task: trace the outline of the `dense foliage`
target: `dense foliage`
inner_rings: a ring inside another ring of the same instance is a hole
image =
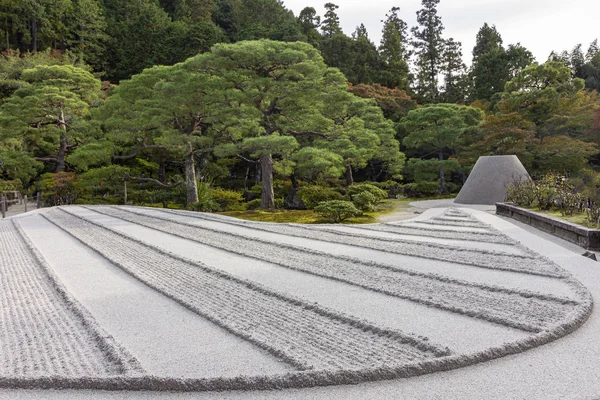
[[[322,12],[307,6],[296,16],[279,0],[32,0],[28,1],[0,0],[1,49],[0,68],[0,182],[17,182],[25,191],[41,191],[48,204],[71,202],[128,202],[188,207],[209,211],[283,207],[313,209],[323,202],[350,201],[359,212],[372,210],[382,198],[376,187],[387,189],[390,196],[427,196],[457,192],[479,156],[516,154],[533,175],[553,171],[590,183],[600,167],[600,49],[596,40],[586,50],[579,43],[571,51],[553,52],[547,62],[536,63],[531,52],[519,43],[505,44],[497,28],[486,23],[478,30],[470,68],[464,64],[462,44],[444,34],[443,16],[438,11],[440,0],[422,0],[415,27],[409,27],[401,8],[393,7],[382,19],[381,43],[374,44],[362,23],[349,35],[342,31],[336,3],[325,3]]]

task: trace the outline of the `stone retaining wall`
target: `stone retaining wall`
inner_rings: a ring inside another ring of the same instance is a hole
[[[509,203],[496,203],[496,214],[513,218],[524,223],[578,245],[589,250],[600,250],[600,229],[592,229],[583,227],[573,223],[561,220],[519,207]]]

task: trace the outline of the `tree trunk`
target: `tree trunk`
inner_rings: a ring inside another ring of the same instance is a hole
[[[158,175],[158,180],[163,183],[167,182],[166,181],[166,160],[163,158],[161,158],[159,162]]]
[[[445,172],[443,164],[441,162],[440,167],[440,189],[441,193],[444,193],[445,191]],[[439,153],[439,160],[442,161],[443,161],[443,153],[441,150]]]
[[[66,136],[61,134],[60,141],[59,150],[56,158],[57,164],[55,172],[64,172],[65,170],[65,160],[67,149],[67,140]]]
[[[257,163],[256,166],[255,180],[255,184],[258,185],[261,183],[261,167],[262,169],[261,163]]]
[[[59,125],[61,129],[61,132],[59,144],[59,150],[56,158],[57,160],[56,172],[65,172],[65,160],[68,147],[67,134],[67,128],[63,110],[61,109],[59,117]]]
[[[198,203],[198,189],[195,168],[194,156],[191,144],[188,144],[188,154],[185,160],[185,173],[186,193],[186,197],[187,205]]]
[[[273,160],[271,154],[266,154],[261,156],[260,160],[261,164],[262,187],[261,202],[261,208],[266,209],[274,209],[274,201],[273,178]]]
[[[31,30],[32,46],[32,50],[33,52],[37,52],[37,26],[37,22],[35,18],[31,18]]]
[[[345,177],[347,186],[350,186],[354,183],[353,176],[352,166],[351,165],[347,165],[346,168]]]

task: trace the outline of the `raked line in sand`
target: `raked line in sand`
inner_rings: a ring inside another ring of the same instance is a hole
[[[538,273],[563,281],[572,287],[571,297],[559,298],[542,293],[520,293],[516,291],[467,284],[448,278],[415,274],[348,259],[377,271],[410,277],[409,286],[430,291],[429,282],[436,282],[435,290],[442,290],[446,283],[450,305],[459,302],[466,307],[471,303],[508,295],[518,314],[527,315],[527,302],[546,316],[529,326],[535,333],[515,341],[474,353],[464,354],[449,354],[445,348],[404,333],[380,327],[337,312],[223,273],[132,239],[126,235],[83,219],[69,212],[56,210],[42,213],[63,229],[119,266],[160,291],[233,332],[260,346],[266,342],[268,350],[299,368],[308,370],[293,373],[217,379],[194,379],[162,378],[144,375],[135,377],[120,376],[115,378],[93,377],[85,380],[73,378],[58,380],[48,376],[43,379],[0,380],[0,385],[7,387],[57,387],[119,389],[204,390],[281,388],[339,384],[413,376],[456,368],[515,353],[552,341],[573,331],[585,321],[592,308],[591,298],[583,286],[543,257],[527,255],[519,256],[489,252],[487,262],[478,258],[485,252],[454,249],[450,246],[422,246],[421,252],[432,250],[452,254],[456,263],[463,260],[455,254],[471,255],[486,268],[499,268],[506,272],[512,270],[502,263],[531,259],[535,263],[518,272],[526,279],[529,274]],[[452,223],[458,228],[479,223],[455,210],[437,218],[436,226]],[[305,255],[317,253],[289,245],[273,244],[271,250],[298,251]],[[366,237],[362,245],[370,249],[393,242]],[[312,330],[302,328],[302,324],[313,325],[322,330],[321,336],[331,335],[335,340],[316,338]],[[225,232],[213,231],[209,236],[233,237],[237,240],[257,240]],[[254,309],[259,324],[252,326],[252,318],[238,309],[246,306]],[[401,240],[393,253],[405,245],[414,254],[413,246],[420,246]],[[279,310],[293,319],[263,311],[263,307]],[[365,339],[349,345],[349,328],[351,337],[364,335]],[[493,306],[491,301],[487,312],[500,314],[501,308]],[[387,282],[384,278],[368,290],[377,290]],[[388,288],[395,291],[404,281],[389,284]],[[304,351],[292,343],[301,343],[308,351]],[[198,226],[186,226],[191,230],[198,233]],[[164,225],[168,223],[176,224],[167,219],[159,221]],[[198,292],[205,294],[211,301],[198,296]],[[521,317],[508,323],[522,323]],[[498,318],[510,318],[510,312]],[[249,293],[246,297],[238,294],[245,291]],[[528,297],[528,301],[514,300]],[[332,243],[337,239],[327,236]]]

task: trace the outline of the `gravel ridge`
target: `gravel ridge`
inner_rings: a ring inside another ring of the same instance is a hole
[[[420,245],[425,245],[431,248],[449,250],[462,250],[480,252],[487,254],[506,255],[525,258],[535,258],[529,250],[523,251],[523,255],[518,255],[497,250],[489,250],[465,249],[464,247],[447,244],[433,243],[426,243],[405,238],[385,238],[373,236],[367,236],[367,232],[363,235],[350,232],[320,227],[316,228],[307,225],[295,224],[271,224],[257,223],[250,221],[237,220],[229,218],[225,219],[214,215],[205,213],[181,212],[177,210],[160,211],[177,215],[187,216],[199,219],[209,220],[232,225],[243,226],[250,226],[254,229],[269,232],[310,239],[316,239],[335,243],[346,244],[374,249],[382,251],[404,254],[406,246],[396,247],[392,246],[388,243]],[[498,237],[496,243],[509,244],[516,244],[516,242],[509,241],[505,241],[502,235],[491,234]],[[461,239],[456,235],[448,235],[448,239]],[[464,235],[464,240],[468,240],[472,239],[472,235]],[[349,238],[358,238],[362,240],[357,243],[355,239]],[[352,229],[358,226],[353,224]],[[442,236],[434,236],[439,239]]]
[[[593,307],[591,295],[580,283],[570,278],[564,278],[571,281],[581,300],[579,306],[558,325],[551,329],[520,340],[474,353],[435,358],[398,367],[386,366],[379,368],[362,368],[347,370],[323,370],[303,371],[278,375],[242,376],[234,378],[200,379],[182,379],[151,376],[130,377],[93,377],[85,378],[53,377],[18,379],[7,377],[0,377],[0,388],[19,388],[58,389],[62,388],[79,389],[120,390],[205,391],[280,389],[350,384],[354,384],[362,382],[412,377],[439,371],[445,371],[462,367],[521,352],[547,343],[569,334],[585,323]]]
[[[528,255],[520,255],[498,251],[493,251],[478,249],[471,249],[449,245],[433,244],[424,242],[406,241],[399,243],[395,239],[377,238],[367,238],[361,235],[341,233],[337,231],[327,232],[320,236],[321,229],[313,229],[295,225],[285,227],[275,227],[266,229],[295,229],[291,232],[279,231],[270,231],[277,233],[328,242],[351,245],[389,253],[450,262],[483,268],[495,269],[556,278],[561,278],[565,276],[566,272],[553,263],[532,254],[527,250]],[[269,244],[270,242],[255,238],[250,238],[239,234],[191,224],[186,224],[199,229]],[[149,215],[128,208],[109,206],[101,206],[87,209],[96,211],[104,209],[125,210],[130,213],[145,216]],[[316,252],[308,249],[279,243],[278,246],[303,251]],[[165,218],[153,216],[153,218],[169,220]],[[340,255],[335,257],[343,259]]]
[[[280,249],[278,244],[258,242],[238,235],[234,238],[227,235],[204,230],[196,225],[187,225],[180,221],[176,222],[118,209],[101,207],[92,209],[94,211],[217,248],[240,255],[265,261],[288,268],[355,285],[367,289],[444,310],[531,332],[539,332],[558,322],[578,304],[577,300],[495,286],[482,285],[450,278],[440,275],[415,272],[374,263],[369,263],[349,258],[340,258],[316,251],[288,246]]]
[[[372,324],[279,293],[196,262],[179,257],[72,214],[64,210],[57,211],[43,215],[50,221],[141,281],[232,333],[257,345],[301,370],[320,369],[351,369],[363,366],[376,367],[387,365],[401,365],[411,362],[450,354],[448,349],[432,345],[425,340],[396,331],[377,327]]]
[[[39,379],[50,379],[54,376],[68,377],[105,376],[128,374],[135,375],[144,372],[139,362],[99,326],[88,311],[70,294],[17,222],[13,220],[0,222],[0,295],[2,330],[2,340],[0,344],[0,375],[5,379],[28,379],[32,375]],[[15,347],[20,349],[15,357]]]
[[[446,239],[451,239],[489,243],[500,244],[515,244],[516,242],[505,236],[491,233],[455,231],[444,231],[436,229],[430,229],[419,227],[404,226],[395,224],[382,223],[378,224],[352,225],[352,229],[358,229],[368,231],[388,232],[401,235],[418,236]]]

